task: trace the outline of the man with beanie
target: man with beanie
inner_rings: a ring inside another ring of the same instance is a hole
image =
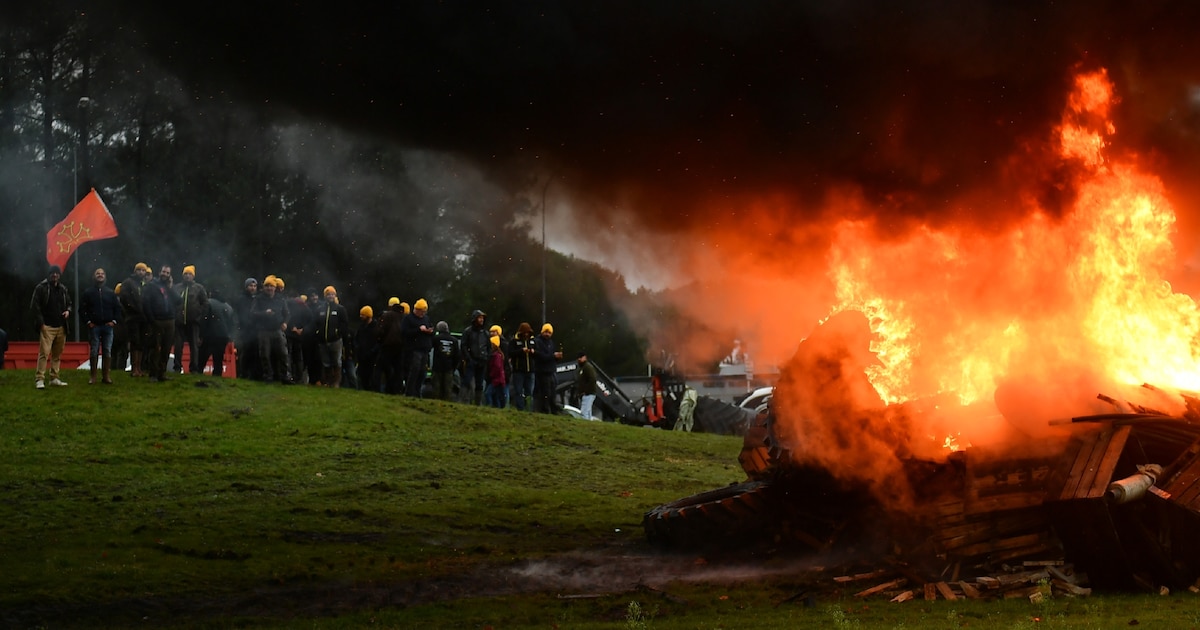
[[[199,351],[201,327],[208,314],[208,295],[204,287],[195,281],[195,265],[188,265],[183,268],[182,276],[183,281],[177,289],[179,297],[176,316],[177,326],[177,335],[174,348],[177,370],[183,372],[182,355],[185,343],[190,354],[188,369],[189,373],[199,373]]]
[[[442,400],[449,401],[453,400],[453,375],[455,370],[459,368],[462,362],[459,343],[457,339],[450,333],[448,323],[440,320],[435,327],[435,334],[433,340],[433,350],[431,370],[432,374],[433,397]]]
[[[238,326],[235,345],[236,359],[236,370],[238,379],[246,379],[261,380],[260,362],[258,354],[257,335],[253,315],[253,306],[257,296],[258,284],[257,279],[251,277],[245,279],[243,292],[233,304]]]
[[[284,336],[284,328],[289,317],[287,301],[278,293],[283,281],[271,276],[268,281],[264,281],[263,293],[255,299],[252,312],[258,337],[259,356],[263,379],[269,383],[276,379],[282,384],[294,384],[288,372],[289,364],[286,344]]]
[[[142,311],[142,291],[152,272],[149,266],[140,262],[135,265],[133,273],[118,285],[118,297],[122,310],[122,323],[125,329],[125,335],[128,340],[131,370],[131,376],[136,377],[145,376],[145,353],[147,332],[147,321]],[[124,365],[122,361],[117,361],[118,366]]]
[[[406,395],[412,397],[421,397],[433,340],[434,330],[427,314],[428,306],[426,300],[422,298],[414,303],[412,312],[406,315],[400,324],[406,355]]]
[[[359,314],[360,324],[354,338],[354,354],[357,360],[358,380],[358,389],[379,393],[379,383],[376,371],[380,348],[379,331],[379,322],[373,317],[374,312],[371,306],[367,305],[362,307]]]
[[[377,372],[383,383],[384,393],[395,395],[403,393],[404,389],[403,384],[405,368],[403,361],[403,337],[401,329],[401,324],[406,314],[403,304],[398,297],[390,297],[388,303],[388,309],[383,315],[379,331],[381,347]]]
[[[94,384],[96,380],[98,360],[101,364],[102,383],[113,384],[110,376],[114,330],[121,317],[121,305],[114,291],[106,285],[106,271],[99,267],[93,274],[94,285],[83,293],[81,297],[80,315],[89,332],[89,347],[90,373],[89,384]]]
[[[350,336],[349,321],[345,307],[338,303],[336,288],[328,285],[323,292],[323,299],[317,302],[312,322],[313,335],[316,345],[317,359],[321,367],[321,382],[329,387],[336,388],[341,387],[342,371],[342,358],[345,340]]]
[[[61,359],[66,340],[67,324],[72,306],[71,298],[65,286],[60,282],[61,270],[56,264],[48,269],[47,277],[35,287],[30,305],[39,335],[39,348],[35,378],[35,388],[45,389],[45,379],[48,363],[50,384],[56,386],[64,386],[68,384],[59,378]]]
[[[464,403],[481,405],[487,378],[487,368],[490,356],[489,330],[485,327],[486,314],[482,311],[477,309],[472,312],[470,325],[463,331],[461,339],[461,349],[465,366],[462,374],[460,395]]]
[[[542,327],[539,336],[535,339],[534,360],[534,368],[536,376],[535,393],[535,411],[556,416],[559,412],[556,399],[557,389],[556,375],[557,361],[562,358],[562,352],[558,350],[552,338],[554,329],[550,323],[545,323]]]
[[[516,408],[521,411],[532,408],[532,397],[534,389],[535,377],[533,359],[535,344],[531,325],[527,322],[522,322],[519,326],[517,333],[511,342],[509,349],[509,357],[512,367],[512,373],[511,394]]]
[[[596,397],[597,385],[597,375],[594,367],[588,360],[586,352],[579,352],[577,356],[578,369],[577,369],[575,386],[576,394],[580,396],[580,412],[584,419],[593,420],[592,409]]]
[[[160,269],[159,275],[155,281],[143,287],[142,298],[143,313],[147,322],[148,335],[146,351],[150,353],[150,382],[160,383],[168,380],[165,375],[167,363],[175,333],[175,318],[178,296],[172,289],[172,268],[164,265]]]

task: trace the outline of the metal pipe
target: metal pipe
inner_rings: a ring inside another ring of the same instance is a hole
[[[1106,495],[1113,503],[1120,504],[1131,502],[1140,499],[1155,482],[1158,476],[1162,475],[1162,467],[1157,464],[1149,464],[1144,466],[1138,466],[1138,473],[1117,481],[1110,483]]]

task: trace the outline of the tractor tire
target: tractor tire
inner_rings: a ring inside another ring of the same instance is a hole
[[[705,396],[700,396],[697,400],[693,413],[692,432],[712,433],[723,435],[744,436],[755,417],[755,412]]]
[[[659,506],[645,513],[642,523],[648,540],[652,543],[675,547],[737,546],[739,540],[748,545],[760,543],[772,525],[771,508],[775,500],[766,497],[770,485],[764,482],[746,482],[700,493]]]

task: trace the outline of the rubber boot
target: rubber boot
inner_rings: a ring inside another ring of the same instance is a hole
[[[144,375],[141,370],[142,360],[142,352],[134,349],[131,353],[131,377],[140,377]]]
[[[94,354],[88,358],[88,363],[91,367],[89,369],[91,373],[91,377],[88,380],[88,385],[96,385],[96,362],[97,358]]]
[[[102,383],[107,384],[112,384],[113,382],[110,376],[111,354],[109,352],[105,352],[102,357]]]
[[[328,374],[326,382],[330,388],[340,388],[341,378],[341,370],[337,368],[332,368],[328,370]]]

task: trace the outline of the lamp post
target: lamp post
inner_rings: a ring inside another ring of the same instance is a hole
[[[90,97],[82,96],[77,103],[79,120],[76,143],[73,147],[73,196],[71,207],[78,203],[78,177],[79,165],[78,152],[80,148],[86,149],[86,143],[87,110],[90,105]],[[79,257],[76,254],[74,267],[74,294],[76,301],[80,300],[79,285]],[[76,342],[80,341],[80,316],[77,302],[74,310],[74,338]],[[87,155],[85,150],[84,158],[86,162]],[[78,250],[74,253],[78,254]]]
[[[547,299],[547,288],[546,273],[547,255],[545,222],[546,218],[546,192],[550,183],[549,177],[543,189],[542,202],[542,303],[542,322],[544,325],[547,321],[547,313],[546,309]]]

